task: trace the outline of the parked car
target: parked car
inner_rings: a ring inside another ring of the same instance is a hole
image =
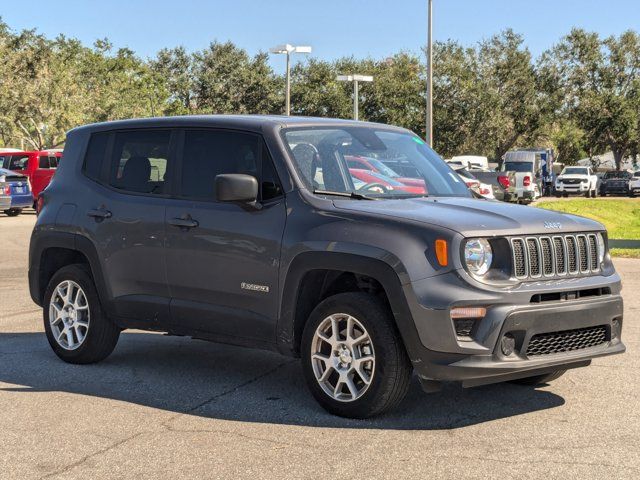
[[[627,171],[608,171],[602,176],[600,188],[600,195],[605,196],[611,194],[619,194],[628,195],[629,191],[629,184],[632,174]]]
[[[636,171],[630,179],[629,184],[629,195],[633,198],[636,194],[640,194],[640,171]]]
[[[409,186],[394,179],[380,173],[368,170],[349,168],[349,171],[352,176],[362,181],[367,185],[365,188],[368,190],[380,193],[385,193],[393,191],[410,193],[411,194],[426,194],[424,183],[423,181],[421,186]]]
[[[379,173],[385,176],[403,184],[414,187],[421,187],[424,191],[424,180],[419,178],[403,177],[396,172],[382,161],[375,158],[356,156],[345,156],[349,168],[363,169]]]
[[[27,176],[30,180],[32,192],[32,206],[35,206],[36,201],[40,192],[44,190],[50,182],[57,169],[62,154],[59,150],[55,151],[44,150],[43,151],[4,152],[0,154],[0,165],[4,168]]]
[[[20,214],[24,208],[31,206],[33,202],[30,184],[28,178],[24,175],[15,173],[15,172],[0,168],[0,210],[4,212],[7,216],[16,216]]]
[[[479,195],[485,198],[490,199],[495,199],[492,186],[489,184],[481,182],[475,175],[466,168],[465,167],[454,169],[468,187]]]
[[[506,190],[510,187],[509,183],[508,174],[504,172],[499,172],[488,169],[482,169],[472,168],[468,171],[482,183],[490,186],[494,199],[501,201],[510,201],[510,198]],[[505,186],[504,182],[505,178],[507,181]]]
[[[42,307],[45,332],[53,351],[65,362],[87,364],[105,359],[115,348],[122,329],[136,328],[272,350],[302,359],[302,372],[313,397],[331,413],[351,417],[371,417],[401,404],[416,373],[426,391],[435,391],[445,382],[460,382],[465,387],[505,381],[539,384],[551,381],[569,369],[586,366],[595,358],[623,352],[621,283],[608,252],[606,231],[600,223],[568,214],[477,199],[433,150],[411,131],[386,125],[328,119],[233,115],[144,119],[97,124],[73,129],[68,133],[63,162],[48,188],[41,193],[42,207],[30,241],[29,282],[31,298]],[[393,192],[382,193],[355,187],[344,156],[356,154],[366,157],[381,155],[413,166],[425,183],[429,197],[398,198]],[[61,382],[91,373],[71,369]],[[165,173],[156,177],[151,163]]]
[[[573,166],[569,167],[565,167],[557,178],[555,184],[555,197],[566,196],[570,194],[582,194],[588,197],[596,198],[598,190],[597,191],[598,178],[593,172],[591,167],[586,167]]]

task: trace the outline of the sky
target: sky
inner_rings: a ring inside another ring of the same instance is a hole
[[[0,17],[14,30],[34,28],[51,38],[61,33],[90,45],[98,38],[109,38],[115,47],[128,47],[144,58],[152,57],[162,48],[183,45],[190,51],[202,50],[213,40],[224,41],[229,40],[253,54],[279,44],[311,45],[315,57],[329,60],[344,56],[383,58],[400,51],[417,52],[426,42],[426,0],[122,0],[0,0]],[[526,45],[535,56],[549,48],[575,25],[608,36],[629,29],[640,29],[640,0],[433,0],[434,41],[453,39],[469,46],[509,27],[524,35]],[[274,69],[285,65],[282,56],[274,56],[270,61]]]

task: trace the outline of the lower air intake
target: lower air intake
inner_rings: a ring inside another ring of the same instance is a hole
[[[539,334],[533,336],[530,341],[526,351],[527,357],[567,352],[584,349],[601,345],[607,341],[607,330],[605,325],[572,330]]]

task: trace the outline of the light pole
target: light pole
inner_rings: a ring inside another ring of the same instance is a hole
[[[433,85],[432,50],[432,0],[428,0],[428,22],[427,45],[427,76],[426,121],[426,128],[425,139],[428,146],[433,147],[432,141],[433,129],[433,119],[432,115],[433,101],[432,89]]]
[[[270,49],[270,52],[274,54],[286,54],[286,76],[285,99],[285,112],[288,117],[290,114],[290,54],[295,53],[311,53],[312,49],[310,46],[293,46],[289,44],[282,45],[279,45]]]
[[[359,117],[359,82],[373,82],[373,76],[361,75],[339,75],[335,78],[339,81],[349,81],[353,82],[353,89],[354,87],[353,96],[353,119],[358,121]]]

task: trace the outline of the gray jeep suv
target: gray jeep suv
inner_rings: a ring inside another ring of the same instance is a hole
[[[45,333],[54,352],[67,363],[99,362],[112,352],[122,329],[135,328],[276,351],[301,358],[303,373],[312,394],[324,408],[337,415],[363,418],[384,412],[403,401],[414,370],[426,391],[436,391],[443,382],[456,381],[466,387],[509,380],[533,384],[548,382],[570,369],[587,365],[596,357],[623,352],[621,283],[608,254],[606,232],[600,223],[575,216],[474,198],[460,178],[420,138],[407,130],[378,124],[324,119],[259,116],[205,116],[132,120],[90,125],[70,130],[58,172],[39,200],[40,212],[30,243],[29,285],[32,299],[43,308]],[[353,158],[377,160],[399,174],[394,178],[361,167]]]

